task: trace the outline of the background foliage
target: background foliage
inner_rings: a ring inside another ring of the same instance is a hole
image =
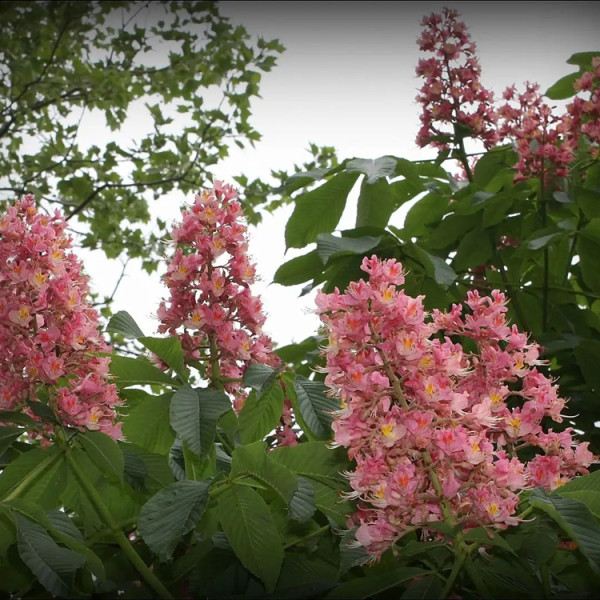
[[[212,2],[4,2],[0,8],[0,200],[32,192],[47,207],[60,208],[81,232],[81,244],[87,248],[102,248],[108,257],[140,257],[145,270],[156,269],[157,245],[166,225],[158,219],[149,228],[151,202],[175,189],[187,194],[202,187],[212,166],[225,157],[232,142],[243,148],[261,138],[250,124],[250,101],[259,95],[261,76],[272,68],[283,48],[276,40],[252,40],[243,27],[232,25]],[[95,132],[99,122],[105,121],[105,139],[90,139],[88,128],[93,119]],[[145,118],[146,127],[132,124],[131,111]],[[157,46],[170,52],[156,53]]]

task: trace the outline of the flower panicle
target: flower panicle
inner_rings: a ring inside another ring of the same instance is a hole
[[[329,332],[330,348],[323,353],[326,358],[326,384],[340,397],[341,407],[333,417],[334,446],[344,446],[357,468],[346,474],[352,490],[349,496],[359,500],[359,511],[351,517],[348,525],[357,527],[356,539],[376,558],[409,529],[419,527],[427,534],[431,523],[451,517],[466,530],[481,525],[503,529],[519,522],[515,516],[521,491],[538,485],[553,490],[577,474],[584,474],[595,457],[588,451],[588,444],[574,441],[572,427],[559,433],[542,429],[543,418],[561,423],[565,404],[555,384],[540,371],[539,347],[506,321],[506,297],[497,290],[485,298],[475,291],[469,293],[464,306],[455,304],[449,311],[426,312],[421,298],[411,298],[402,289],[402,266],[394,260],[381,260],[374,256],[363,260],[362,268],[370,279],[352,283],[344,293],[318,294],[317,311]],[[536,448],[537,455],[527,461],[521,459],[515,449],[524,445]]]
[[[38,417],[28,409],[28,401],[46,401],[63,425],[85,430],[100,430],[115,438],[121,437],[120,424],[116,422],[115,406],[120,403],[114,384],[110,383],[108,373],[111,349],[99,332],[98,312],[88,303],[88,278],[83,275],[80,262],[71,251],[72,240],[66,233],[66,220],[57,210],[54,215],[39,214],[32,195],[27,195],[8,207],[0,219],[0,404],[1,410],[23,410],[40,422]],[[43,433],[42,442],[53,433],[53,425],[42,421],[39,426]]]

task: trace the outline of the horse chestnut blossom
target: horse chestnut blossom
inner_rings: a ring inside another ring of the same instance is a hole
[[[72,239],[65,234],[66,222],[57,210],[53,217],[38,213],[32,195],[26,195],[0,217],[0,410],[23,410],[40,421],[29,409],[27,401],[40,401],[48,404],[61,424],[83,430],[99,430],[116,439],[121,436],[121,424],[116,422],[115,406],[119,403],[115,385],[110,383],[108,373],[111,349],[99,333],[98,314],[87,301],[88,279],[81,273],[81,263],[70,250]],[[42,441],[53,432],[54,425],[41,422]],[[40,432],[31,431],[29,436],[36,437]]]
[[[444,7],[443,14],[432,14],[421,21],[425,29],[418,41],[419,48],[423,51],[434,53],[433,57],[419,60],[416,71],[425,81],[416,100],[424,107],[420,118],[422,125],[416,140],[420,147],[431,145],[442,149],[446,148],[453,139],[456,143],[457,126],[465,131],[466,135],[461,136],[482,139],[486,150],[495,145],[498,139],[496,128],[496,114],[493,104],[493,94],[480,84],[481,68],[475,55],[475,47],[464,23],[458,20],[458,12]]]
[[[214,187],[197,195],[191,208],[183,213],[183,221],[171,231],[175,251],[164,278],[170,292],[170,299],[161,303],[157,314],[161,322],[158,332],[174,334],[180,339],[187,364],[197,365],[212,383],[222,387],[233,396],[233,406],[236,411],[240,411],[246,398],[241,379],[250,362],[258,362],[276,367],[279,359],[272,351],[272,341],[261,331],[265,320],[260,299],[251,294],[250,287],[255,278],[255,268],[247,256],[246,226],[241,222],[242,210],[233,187],[215,181]]]
[[[466,530],[480,525],[504,529],[519,522],[515,515],[521,490],[539,486],[551,491],[578,474],[584,474],[594,458],[586,443],[575,443],[572,428],[543,431],[545,422],[561,423],[565,400],[559,396],[557,386],[542,373],[538,346],[506,321],[506,298],[499,290],[483,298],[475,291],[469,292],[465,308],[455,304],[448,312],[425,313],[422,297],[412,298],[398,287],[405,283],[401,265],[393,259],[381,260],[375,256],[363,259],[362,268],[370,278],[350,283],[345,293],[317,294],[317,310],[330,335],[326,349],[326,384],[342,403],[333,423],[334,439],[331,445],[345,447],[357,467],[347,474],[352,491],[348,495],[359,500],[358,509],[347,525],[357,526],[356,539],[375,560],[406,532],[420,528],[425,536],[432,535],[432,523],[443,520]],[[529,448],[530,460],[520,459],[520,451]]]
[[[589,94],[588,98],[578,95],[567,106],[566,113],[561,128],[567,138],[576,145],[580,137],[586,138],[590,145],[590,152],[594,158],[598,157],[600,142],[600,55],[592,58],[592,70],[585,72],[575,81],[574,88],[580,94]]]
[[[514,86],[507,88],[502,96],[507,102],[498,109],[499,119],[499,133],[502,138],[508,138],[514,141],[519,160],[513,167],[518,171],[514,181],[520,181],[535,177],[543,178],[545,183],[550,183],[554,177],[567,177],[569,165],[574,161],[574,153],[577,147],[577,140],[572,137],[565,138],[563,133],[565,128],[565,116],[554,114],[552,108],[544,102],[539,91],[539,84],[526,82],[524,92],[517,94]]]

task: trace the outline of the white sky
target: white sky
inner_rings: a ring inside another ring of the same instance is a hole
[[[253,125],[263,136],[254,149],[234,150],[214,171],[216,177],[233,183],[231,176],[244,173],[251,179],[259,176],[267,178],[272,169],[290,170],[293,164],[306,161],[308,143],[336,146],[339,158],[375,158],[388,154],[414,159],[432,157],[432,152],[416,148],[414,141],[419,125],[419,108],[414,99],[422,82],[413,74],[420,53],[416,44],[422,16],[449,6],[459,10],[477,46],[484,85],[499,95],[509,85],[529,80],[540,83],[542,91],[561,77],[577,69],[564,61],[575,52],[600,50],[600,3],[591,2],[249,2],[220,2],[221,12],[230,17],[233,23],[244,25],[251,35],[279,39],[287,49],[272,72],[263,75],[260,100],[253,101]],[[253,290],[261,295],[268,316],[265,330],[280,345],[300,341],[315,331],[319,320],[312,314],[313,296],[298,298],[301,286],[287,288],[271,283],[276,268],[284,261],[306,251],[284,254],[284,225],[293,207],[288,207],[263,218],[263,224],[251,232],[250,250],[262,281]],[[157,321],[152,317],[166,290],[156,276],[148,277],[131,263],[116,295],[113,310],[128,310],[149,336],[155,333]],[[93,280],[93,289],[110,295],[120,272],[119,262],[109,263],[100,251],[82,257]],[[161,219],[176,220],[179,200],[170,197],[156,207]],[[352,214],[344,215],[342,228],[352,227]],[[402,214],[391,217],[394,224],[401,224]]]

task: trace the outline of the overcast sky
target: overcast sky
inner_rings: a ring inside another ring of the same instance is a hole
[[[575,52],[600,50],[600,2],[288,2],[220,2],[221,11],[234,23],[244,25],[251,35],[279,39],[287,49],[272,72],[263,76],[260,99],[253,103],[253,126],[264,136],[253,150],[232,149],[231,156],[215,169],[216,176],[229,182],[234,174],[267,177],[272,169],[290,170],[293,164],[308,160],[308,143],[336,146],[340,159],[352,157],[375,158],[387,154],[413,159],[433,157],[432,153],[416,148],[414,141],[419,125],[419,109],[414,99],[421,82],[413,73],[420,54],[416,44],[422,16],[449,6],[459,11],[477,45],[483,84],[499,95],[509,85],[529,80],[541,83],[542,91],[561,77],[577,69],[564,62]],[[258,230],[252,232],[251,252],[263,282],[255,289],[261,292],[268,317],[265,330],[281,345],[300,340],[313,333],[318,322],[312,313],[312,297],[298,299],[299,289],[269,284],[278,265],[298,253],[284,255],[283,227],[292,207],[266,218]],[[151,318],[165,289],[156,280],[130,269],[116,296],[114,310],[128,310],[138,319],[147,334],[155,333],[156,321]],[[109,294],[118,274],[116,265],[114,274],[95,281],[95,288]],[[344,217],[345,226],[351,227],[351,214]],[[107,263],[97,254],[98,265]],[[91,263],[87,270],[97,272]]]

